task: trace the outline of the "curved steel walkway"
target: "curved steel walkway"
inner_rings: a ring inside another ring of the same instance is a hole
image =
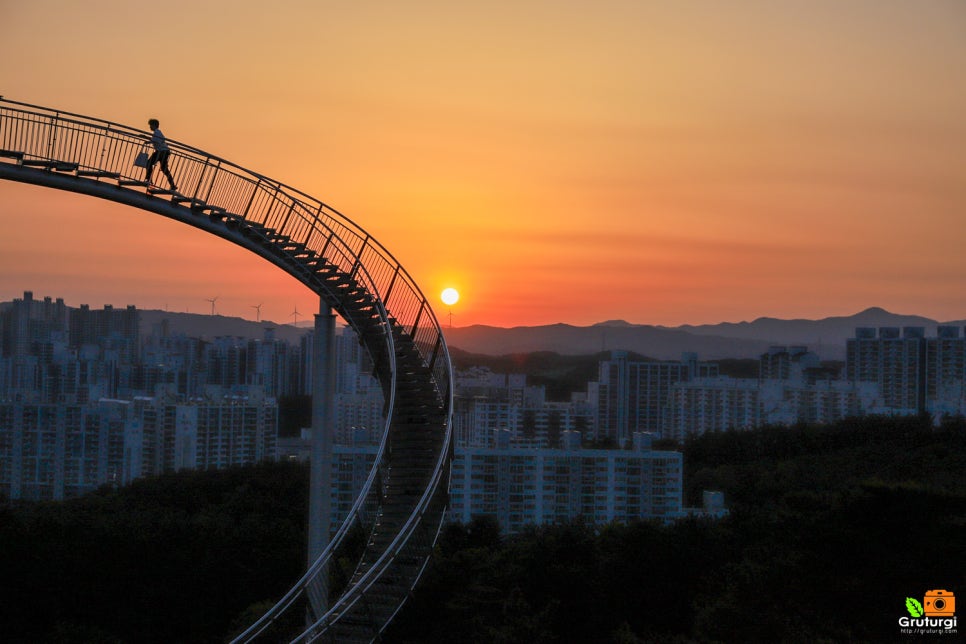
[[[444,518],[451,443],[452,377],[448,352],[439,323],[417,285],[390,253],[359,226],[328,205],[292,188],[200,150],[169,140],[169,165],[179,192],[155,188],[144,183],[144,171],[132,162],[151,133],[109,122],[0,98],[0,178],[95,196],[163,215],[222,237],[263,257],[305,284],[354,329],[373,362],[374,372],[384,392],[386,425],[375,463],[354,506],[325,549],[294,587],[268,612],[234,641],[247,642],[265,636],[302,641],[367,642],[376,639],[401,607],[425,568]],[[348,570],[338,562],[353,561]],[[157,167],[155,180],[164,181]]]

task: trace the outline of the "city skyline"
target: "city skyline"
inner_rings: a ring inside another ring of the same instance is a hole
[[[410,271],[443,322],[511,326],[563,323],[582,325],[620,318],[634,323],[674,325],[848,315],[871,306],[943,320],[966,319],[963,204],[966,193],[966,85],[954,65],[966,56],[966,9],[954,2],[736,3],[723,10],[712,3],[649,5],[611,1],[584,12],[578,3],[475,8],[435,3],[333,7],[280,3],[269,14],[260,3],[169,3],[163,10],[105,1],[97,11],[67,2],[6,5],[0,34],[10,48],[34,52],[21,61],[3,60],[0,95],[144,128],[156,116],[168,137],[212,152],[325,200],[370,231]],[[0,181],[0,212],[6,231],[0,246],[0,300],[13,300],[26,289],[80,303],[221,314],[283,323],[310,318],[318,303],[308,290],[259,258],[199,231],[113,203]],[[444,287],[458,288],[463,298],[449,310],[438,298]],[[65,57],[83,55],[101,64],[64,65]]]

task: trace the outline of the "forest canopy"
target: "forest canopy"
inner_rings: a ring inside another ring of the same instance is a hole
[[[492,520],[481,516],[468,525],[448,525],[442,534],[435,557],[412,597],[385,634],[384,642],[521,642],[890,641],[896,639],[907,596],[919,599],[930,589],[966,592],[966,423],[956,418],[937,428],[921,418],[859,418],[824,427],[776,427],[702,435],[684,444],[686,504],[696,505],[703,489],[723,490],[730,514],[722,520],[692,518],[665,525],[651,522],[601,526],[580,524],[539,527],[505,538]],[[224,642],[245,620],[282,594],[304,567],[308,475],[305,466],[278,463],[221,471],[180,473],[149,479],[66,502],[7,505],[0,512],[0,616],[6,642]]]

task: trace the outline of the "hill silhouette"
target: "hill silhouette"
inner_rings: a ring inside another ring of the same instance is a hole
[[[743,358],[757,357],[772,345],[804,345],[825,359],[844,360],[846,340],[854,335],[856,327],[911,326],[925,327],[927,335],[933,335],[938,325],[966,326],[966,320],[940,322],[921,316],[895,314],[874,306],[851,316],[830,317],[818,320],[797,319],[787,320],[764,317],[748,322],[670,327],[627,323],[620,319],[583,327],[562,324],[506,328],[479,325],[445,329],[448,345],[473,353],[499,355],[540,351],[549,351],[572,355],[594,353],[616,349],[631,351],[656,359],[669,360],[680,359],[682,352],[696,352],[700,359]]]
[[[311,327],[296,327],[290,324],[281,324],[269,321],[258,322],[241,318],[218,315],[184,313],[155,310],[139,310],[142,336],[156,331],[165,320],[170,334],[178,334],[205,339],[228,336],[250,339],[263,339],[267,331],[273,334],[275,338],[294,344],[298,344],[302,336],[311,331]]]

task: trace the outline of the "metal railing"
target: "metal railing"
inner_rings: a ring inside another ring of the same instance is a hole
[[[439,321],[418,286],[390,252],[361,227],[329,205],[298,190],[196,148],[170,139],[168,165],[178,189],[176,194],[152,188],[144,182],[144,169],[133,166],[133,160],[152,136],[147,131],[99,119],[0,98],[0,178],[16,178],[2,172],[11,163],[51,173],[70,172],[81,182],[117,182],[118,188],[171,196],[171,202],[193,212],[200,210],[255,230],[270,232],[272,242],[289,253],[288,261],[276,263],[315,291],[353,325],[351,310],[340,308],[339,293],[300,260],[306,253],[331,265],[339,276],[347,276],[373,298],[381,321],[380,348],[365,345],[376,362],[381,352],[387,360],[382,367],[388,375],[386,427],[372,470],[355,504],[321,556],[276,606],[235,641],[249,641],[292,606],[320,574],[355,525],[371,525],[379,509],[381,492],[377,484],[387,465],[386,445],[395,404],[396,367],[393,329],[400,329],[420,354],[444,410],[444,426],[429,429],[441,432],[439,453],[426,490],[391,545],[324,615],[318,615],[307,633],[314,633],[359,599],[415,533],[446,474],[451,439],[452,375],[448,351]],[[235,242],[252,248],[239,237]],[[433,527],[433,540],[438,532],[439,525]]]

